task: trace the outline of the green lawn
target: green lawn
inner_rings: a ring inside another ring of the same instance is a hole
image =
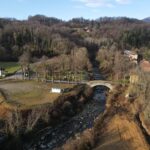
[[[32,81],[20,81],[10,80],[6,80],[4,81],[0,81],[0,90],[1,88],[0,95],[0,102],[3,101],[10,104],[13,103],[13,104],[15,103],[19,104],[23,106],[32,106],[44,104],[48,103],[52,103],[62,94],[52,93],[50,92],[52,87],[56,87],[64,89],[67,88],[71,88],[75,85],[67,84],[61,84],[47,83]],[[2,90],[5,94],[5,100],[1,92]]]
[[[0,67],[1,67],[5,68],[6,72],[6,76],[8,74],[16,73],[15,72],[20,69],[20,65],[16,62],[0,62]]]

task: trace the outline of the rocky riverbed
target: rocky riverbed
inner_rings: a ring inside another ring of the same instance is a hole
[[[82,112],[81,112],[72,118],[70,120],[59,125],[54,128],[49,127],[44,130],[43,131],[40,135],[40,138],[36,139],[36,141],[33,141],[31,145],[27,145],[25,146],[25,150],[51,150],[62,145],[70,138],[74,136],[75,136],[75,134],[83,132],[85,129],[92,128],[95,120],[99,115],[99,114],[103,112],[105,108],[105,95],[106,89],[103,87],[96,87],[94,90],[94,94],[93,99],[89,101],[90,102],[86,104],[85,107]],[[99,70],[96,68],[93,69],[94,75],[94,79],[97,80],[101,79],[101,75],[99,74]]]
[[[90,101],[85,107],[83,111],[68,121],[54,128],[48,128],[41,134],[41,138],[35,142],[33,140],[33,144],[29,146],[26,147],[26,149],[31,150],[51,150],[62,145],[66,141],[71,137],[73,137],[75,134],[83,132],[85,129],[93,127],[94,121],[98,116],[100,113],[104,111],[105,101],[105,92],[102,88],[98,87],[95,90],[93,100]]]

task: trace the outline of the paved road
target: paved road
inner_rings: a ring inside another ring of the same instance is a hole
[[[17,71],[14,75],[9,76],[5,78],[6,80],[9,79],[17,79],[21,80],[22,78],[22,71],[21,70]]]

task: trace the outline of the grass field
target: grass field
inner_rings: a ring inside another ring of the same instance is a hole
[[[16,73],[15,72],[20,69],[20,65],[16,62],[0,62],[0,67],[1,67],[5,68],[6,72],[6,76],[8,74]]]
[[[43,104],[48,103],[52,103],[61,95],[59,94],[51,93],[50,91],[52,87],[69,88],[70,88],[74,85],[66,84],[60,84],[44,83],[33,81],[13,81],[7,80],[9,81],[0,81],[0,88],[5,94],[5,100],[6,102],[11,104],[11,103],[15,104],[15,103],[19,104],[23,106],[31,106]]]

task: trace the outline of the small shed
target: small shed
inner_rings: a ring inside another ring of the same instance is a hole
[[[53,93],[62,93],[63,91],[63,89],[54,87],[52,87],[50,92]]]
[[[0,68],[0,77],[5,77],[5,69],[1,67]]]

